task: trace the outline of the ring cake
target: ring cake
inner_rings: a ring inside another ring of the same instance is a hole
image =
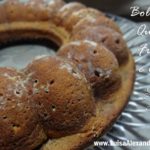
[[[2,0],[0,3],[0,44],[2,45],[10,42],[23,41],[45,40],[48,42],[54,42],[59,48],[55,56],[41,56],[36,58],[22,70],[17,70],[13,68],[0,68],[0,150],[31,150],[35,149],[46,150],[76,150],[83,149],[95,139],[105,133],[112,125],[125,107],[132,92],[135,75],[135,66],[133,57],[124,40],[120,29],[114,21],[106,17],[104,13],[96,9],[87,7],[80,3],[76,2],[66,3],[61,0]]]

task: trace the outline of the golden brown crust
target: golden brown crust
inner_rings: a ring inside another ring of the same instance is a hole
[[[37,104],[38,112],[42,119],[43,125],[50,138],[61,137],[67,134],[75,133],[81,129],[87,121],[94,113],[95,102],[92,95],[91,90],[88,83],[85,78],[85,77],[76,67],[76,66],[67,61],[55,56],[56,57],[51,57],[47,56],[36,60],[31,63],[25,70],[25,75],[31,74],[31,81],[33,88],[34,92],[32,98]]]
[[[85,75],[87,79],[90,83],[94,91],[94,95],[97,97],[101,96],[105,94],[110,95],[110,93],[115,90],[113,89],[118,89],[120,86],[121,79],[119,73],[118,74],[119,68],[115,55],[102,45],[98,45],[97,43],[90,40],[83,40],[81,41],[74,41],[69,43],[65,45],[60,48],[57,54],[62,57],[67,58],[75,63],[77,66]]]
[[[67,30],[71,31],[73,29],[73,25],[74,27],[79,21],[84,19],[85,18],[90,18],[95,20],[95,19],[99,18],[99,17],[104,15],[102,12],[93,8],[85,8],[81,9],[78,11],[71,14],[70,17],[66,18],[65,21],[64,26]]]
[[[69,33],[64,30],[63,28],[59,27],[58,28],[55,24],[48,22],[33,22],[35,23],[27,22],[13,22],[15,23],[10,23],[8,28],[7,24],[0,24],[0,31],[1,35],[0,38],[0,42],[1,44],[6,43],[10,41],[11,42],[18,40],[22,40],[27,39],[32,41],[32,39],[34,40],[42,39],[46,39],[46,40],[55,42],[58,46],[60,46],[65,43],[69,40]]]
[[[4,17],[2,14],[0,17],[0,23],[6,23],[20,21],[48,21],[48,20],[52,22],[57,22],[56,14],[57,10],[61,8],[65,3],[61,0],[55,0],[55,3],[54,0],[50,1],[44,0],[27,0],[29,1],[21,0],[5,0],[5,2],[4,3],[0,5],[0,11],[3,15],[4,12]]]
[[[22,74],[13,69],[3,68],[1,68],[0,71],[0,134],[0,149],[3,150],[10,150],[14,149],[18,150],[27,149],[32,149],[38,146],[43,142],[46,140],[46,136],[42,127],[39,121],[36,110],[35,112],[34,109],[34,105],[29,97],[30,97],[30,87],[27,87],[26,84],[27,80],[22,80]]]
[[[102,44],[107,47],[110,51],[114,53],[120,65],[124,64],[128,61],[128,57],[129,57],[128,51],[126,43],[123,38],[122,35],[115,31],[109,28],[102,26],[96,26],[92,27],[85,27],[85,29],[81,30],[80,30],[72,35],[72,40],[87,40],[94,41],[100,44]]]
[[[70,17],[72,14],[73,13],[79,11],[81,9],[86,8],[86,6],[78,2],[71,2],[67,4],[62,7],[58,10],[57,17],[61,19],[58,20],[60,20],[59,25],[64,26],[65,26],[66,22],[66,19]]]
[[[68,38],[68,33],[63,28],[59,27],[56,26],[58,20],[57,16],[54,15],[58,14],[55,12],[57,11],[65,4],[64,1],[60,0],[54,0],[50,1],[46,0],[29,0],[27,3],[23,0],[7,0],[1,4],[0,7],[0,11],[2,15],[0,17],[0,33],[1,31],[0,41],[2,44],[11,41],[29,39],[27,40],[36,39],[42,39],[51,40],[55,42],[59,45],[60,45],[66,42]]]
[[[102,17],[102,15],[98,17],[94,19],[95,18],[90,17],[86,17],[81,20],[76,24],[74,26],[72,31],[73,33],[77,33],[77,32],[82,30],[86,28],[84,27],[89,27],[100,26],[104,26],[112,29],[121,34],[122,34],[122,33],[118,25],[111,19],[103,15]]]

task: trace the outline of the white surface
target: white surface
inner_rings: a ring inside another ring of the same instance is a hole
[[[5,67],[3,66],[11,67],[15,67],[19,69],[24,67],[34,59],[32,58],[38,57],[36,56],[47,55],[53,55],[54,53],[54,52],[47,48],[43,46],[27,45],[25,46],[15,46],[8,48],[7,48],[0,50],[0,67]]]

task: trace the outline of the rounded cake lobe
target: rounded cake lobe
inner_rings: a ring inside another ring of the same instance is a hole
[[[32,74],[31,78],[33,79],[29,82],[32,82],[34,94],[33,92],[33,99],[37,105],[39,109],[38,110],[39,114],[41,117],[46,132],[48,133],[49,137],[59,137],[73,133],[79,132],[79,131],[94,113],[95,109],[95,105],[89,85],[86,80],[84,76],[74,65],[67,61],[58,57],[51,57],[49,56],[34,60],[25,70],[24,69],[25,74]]]
[[[89,40],[99,43],[97,44],[102,44],[108,48],[111,52],[113,52],[117,59],[119,63],[119,65],[125,64],[128,60],[129,55],[128,53],[128,49],[126,43],[123,38],[122,35],[109,28],[102,26],[96,26],[94,27],[85,27],[85,29],[78,32],[72,35],[72,41],[77,40]]]
[[[57,15],[59,19],[60,17],[60,25],[65,26],[66,20],[66,19],[72,15],[72,13],[79,11],[81,9],[86,8],[86,6],[78,2],[71,2],[69,3],[68,3],[59,9]]]
[[[76,12],[74,12],[67,18],[66,18],[64,26],[67,30],[71,31],[73,28],[79,21],[84,19],[85,18],[92,18],[92,20],[94,20],[99,17],[104,15],[102,12],[96,9],[92,8],[83,8]]]
[[[119,33],[122,34],[122,33],[119,27],[112,19],[107,17],[103,15],[102,17],[102,15],[96,18],[90,17],[86,17],[81,20],[76,24],[74,26],[72,32],[73,34],[78,32],[86,28],[86,27],[90,27],[92,28],[96,26],[104,26],[112,29],[113,30],[114,30]]]
[[[56,16],[56,12],[65,4],[63,0],[7,0],[1,5],[0,6],[0,10],[3,15],[3,11],[4,13],[4,15],[0,16],[0,22],[4,23],[5,22],[22,21],[45,21],[56,22],[58,18]]]
[[[110,94],[111,90],[119,89],[117,88],[120,87],[121,78],[118,72],[118,63],[115,57],[112,52],[111,52],[103,46],[91,41],[85,40],[82,41],[74,41],[69,43],[65,45],[61,48],[60,49],[57,54],[62,57],[67,58],[75,63],[80,70],[84,73],[87,79],[90,83],[93,88],[96,95],[95,96],[106,94]]]
[[[0,148],[1,150],[12,149],[18,150],[27,149],[33,149],[40,145],[41,144],[46,140],[46,136],[38,120],[40,120],[39,119],[35,110],[34,112],[34,105],[30,100],[29,96],[30,94],[31,93],[27,91],[30,91],[26,85],[26,81],[21,79],[24,78],[22,74],[18,72],[14,69],[2,68],[0,70]]]

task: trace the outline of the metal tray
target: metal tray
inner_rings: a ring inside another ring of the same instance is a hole
[[[124,38],[126,41],[130,50],[131,50],[136,62],[136,79],[133,93],[126,108],[124,110],[119,118],[108,133],[102,137],[97,140],[100,141],[126,141],[130,140],[137,141],[149,141],[150,139],[150,51],[149,49],[149,54],[144,51],[142,52],[142,56],[138,55],[140,54],[140,47],[144,44],[148,44],[147,47],[150,48],[150,35],[146,36],[139,36],[137,35],[137,31],[140,25],[128,20],[117,16],[109,15],[107,15],[114,19],[120,27],[122,31],[124,34]],[[85,149],[88,150],[150,150],[150,147],[139,146],[137,147],[129,146],[131,147],[116,147],[108,146],[94,147],[94,145],[92,145],[88,148]]]
[[[97,140],[102,141],[131,140],[142,141],[149,140],[150,138],[150,82],[150,73],[148,73],[148,68],[150,68],[150,64],[149,62],[150,58],[150,54],[143,53],[143,55],[139,57],[139,48],[142,44],[147,43],[150,49],[150,41],[148,36],[137,36],[136,32],[138,28],[138,24],[122,18],[115,16],[110,16],[117,22],[124,34],[124,37],[127,42],[128,46],[131,50],[134,56],[136,63],[136,79],[134,91],[126,108],[122,113],[120,117],[109,132]],[[22,68],[26,66],[35,56],[43,55],[52,55],[54,54],[53,50],[43,46],[34,45],[30,44],[21,45],[4,48],[0,50],[0,66],[9,66],[18,68]],[[128,150],[145,150],[144,147],[107,147],[95,147],[92,145],[85,150],[121,150],[125,149]],[[139,68],[143,66],[145,72],[139,72]]]

